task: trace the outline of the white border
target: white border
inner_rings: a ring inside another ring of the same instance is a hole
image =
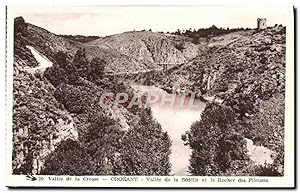
[[[279,187],[293,187],[294,185],[294,139],[294,63],[294,41],[293,10],[291,6],[288,7],[281,7],[288,11],[287,37],[286,46],[287,50],[286,61],[286,87],[285,120],[285,173],[284,177],[268,177],[270,182],[268,184],[262,183],[254,183],[242,184],[235,183],[234,186],[230,183],[218,183],[217,185],[209,182],[205,183],[177,183],[173,182],[165,183],[154,183],[156,182],[146,183],[146,177],[139,176],[139,180],[143,179],[143,181],[135,182],[118,182],[102,181],[105,178],[112,178],[110,177],[98,177],[103,183],[67,182],[62,183],[58,181],[49,183],[50,182],[38,182],[36,181],[32,183],[26,180],[24,176],[11,175],[12,155],[11,156],[12,143],[12,108],[12,97],[13,53],[13,17],[14,19],[13,10],[10,6],[8,9],[7,22],[7,35],[8,33],[7,42],[7,77],[6,92],[7,96],[6,105],[6,145],[7,149],[6,154],[6,186],[39,186],[64,187],[68,186],[77,187],[213,187],[272,187],[270,188]],[[205,178],[211,178],[209,177],[196,177],[201,181]],[[242,177],[230,177],[238,179]],[[263,8],[269,9],[267,6]],[[243,177],[246,179],[250,177]],[[262,9],[263,7],[258,7]]]

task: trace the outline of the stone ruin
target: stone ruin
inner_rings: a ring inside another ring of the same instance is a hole
[[[265,22],[267,22],[266,18],[258,18],[257,21],[257,29],[263,29],[267,28],[267,23]]]

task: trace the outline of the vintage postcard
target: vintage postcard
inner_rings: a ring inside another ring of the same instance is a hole
[[[10,187],[134,187],[149,188],[153,187],[210,188],[295,188],[295,167],[294,30],[294,7],[170,6],[76,6],[52,7],[7,6],[6,119],[6,185]]]

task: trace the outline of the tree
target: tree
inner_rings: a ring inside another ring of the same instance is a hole
[[[128,175],[169,175],[171,170],[171,166],[169,161],[171,141],[167,133],[162,131],[161,125],[154,120],[150,109],[146,109],[140,113],[140,120],[135,128],[130,128],[122,140],[122,149],[120,153],[115,162],[115,174]]]
[[[101,94],[98,90],[98,88],[96,87],[90,87],[83,85],[71,85],[63,83],[61,83],[56,89],[54,95],[54,96],[69,112],[79,114],[85,113],[86,114],[90,113],[96,115],[96,112],[101,112],[101,107],[98,103],[98,99],[100,98]]]
[[[181,31],[182,30],[178,29],[177,30],[175,33],[175,35],[181,35]]]
[[[250,136],[260,145],[266,146],[268,148],[273,151],[273,155],[274,161],[273,165],[269,166],[269,168],[277,168],[279,175],[283,175],[284,161],[284,112],[285,108],[284,103],[284,94],[277,94],[271,98],[267,101],[259,100],[257,105],[261,110],[255,114],[247,122],[249,123],[250,127],[246,134]],[[267,169],[263,171],[271,171],[267,167]]]
[[[242,136],[238,133],[239,127],[234,111],[229,107],[228,107],[212,103],[207,105],[201,116],[201,120],[196,122],[192,125],[190,130],[187,134],[188,138],[188,144],[192,150],[189,169],[192,175],[202,176],[209,175],[220,175],[226,172],[226,170],[231,169],[231,163],[235,160],[239,160],[244,158],[244,144]]]
[[[90,63],[89,62],[86,55],[86,51],[85,48],[82,48],[78,50],[77,51],[73,58],[72,65],[72,71],[74,68],[74,72],[71,72],[71,83],[75,83],[78,79],[79,77],[86,78],[87,78]]]
[[[117,152],[121,149],[120,138],[124,135],[124,131],[121,130],[116,124],[114,120],[109,118],[104,115],[99,116],[95,116],[94,120],[89,120],[90,124],[91,123],[81,140],[83,143],[86,151],[93,159],[97,166],[96,171],[95,171],[97,175],[104,175],[113,174],[112,162],[114,161],[114,157]]]
[[[92,79],[90,80],[96,83],[100,81],[103,77],[106,64],[105,60],[98,57],[96,57],[92,59],[90,63],[89,74],[89,79]]]
[[[98,58],[100,57],[93,58],[90,63],[87,58],[85,49],[79,49],[74,56],[71,62],[68,61],[68,54],[64,52],[60,51],[56,53],[54,57],[55,61],[53,66],[45,71],[45,76],[54,86],[58,86],[62,82],[70,84],[75,85],[79,84],[80,80],[85,79],[97,84],[98,85],[103,85],[103,76],[106,63],[104,59]]]
[[[87,67],[89,63],[86,55],[86,51],[85,48],[82,48],[78,50],[77,51],[74,56],[73,60],[72,64],[73,62],[73,64],[76,68],[77,69],[83,69]]]
[[[45,162],[44,168],[41,173],[43,175],[74,175],[78,176],[83,175],[95,175],[95,165],[90,155],[86,153],[84,149],[81,147],[79,143],[70,139],[69,139],[65,141],[64,141],[58,146],[56,150],[49,155],[48,158]]]
[[[68,56],[66,52],[60,51],[54,54],[55,64],[63,68],[66,68],[68,64],[67,60]]]
[[[68,75],[74,71],[71,64],[68,63],[67,58],[67,53],[62,51],[60,51],[54,54],[54,58],[55,62],[54,62],[52,67],[46,69],[44,75],[54,86],[58,86],[59,84],[63,82],[67,82],[68,78],[67,80]]]

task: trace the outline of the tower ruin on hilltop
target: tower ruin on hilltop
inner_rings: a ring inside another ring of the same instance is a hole
[[[267,22],[266,18],[258,18],[257,21],[257,29],[263,29],[267,28],[267,23],[265,22]]]

